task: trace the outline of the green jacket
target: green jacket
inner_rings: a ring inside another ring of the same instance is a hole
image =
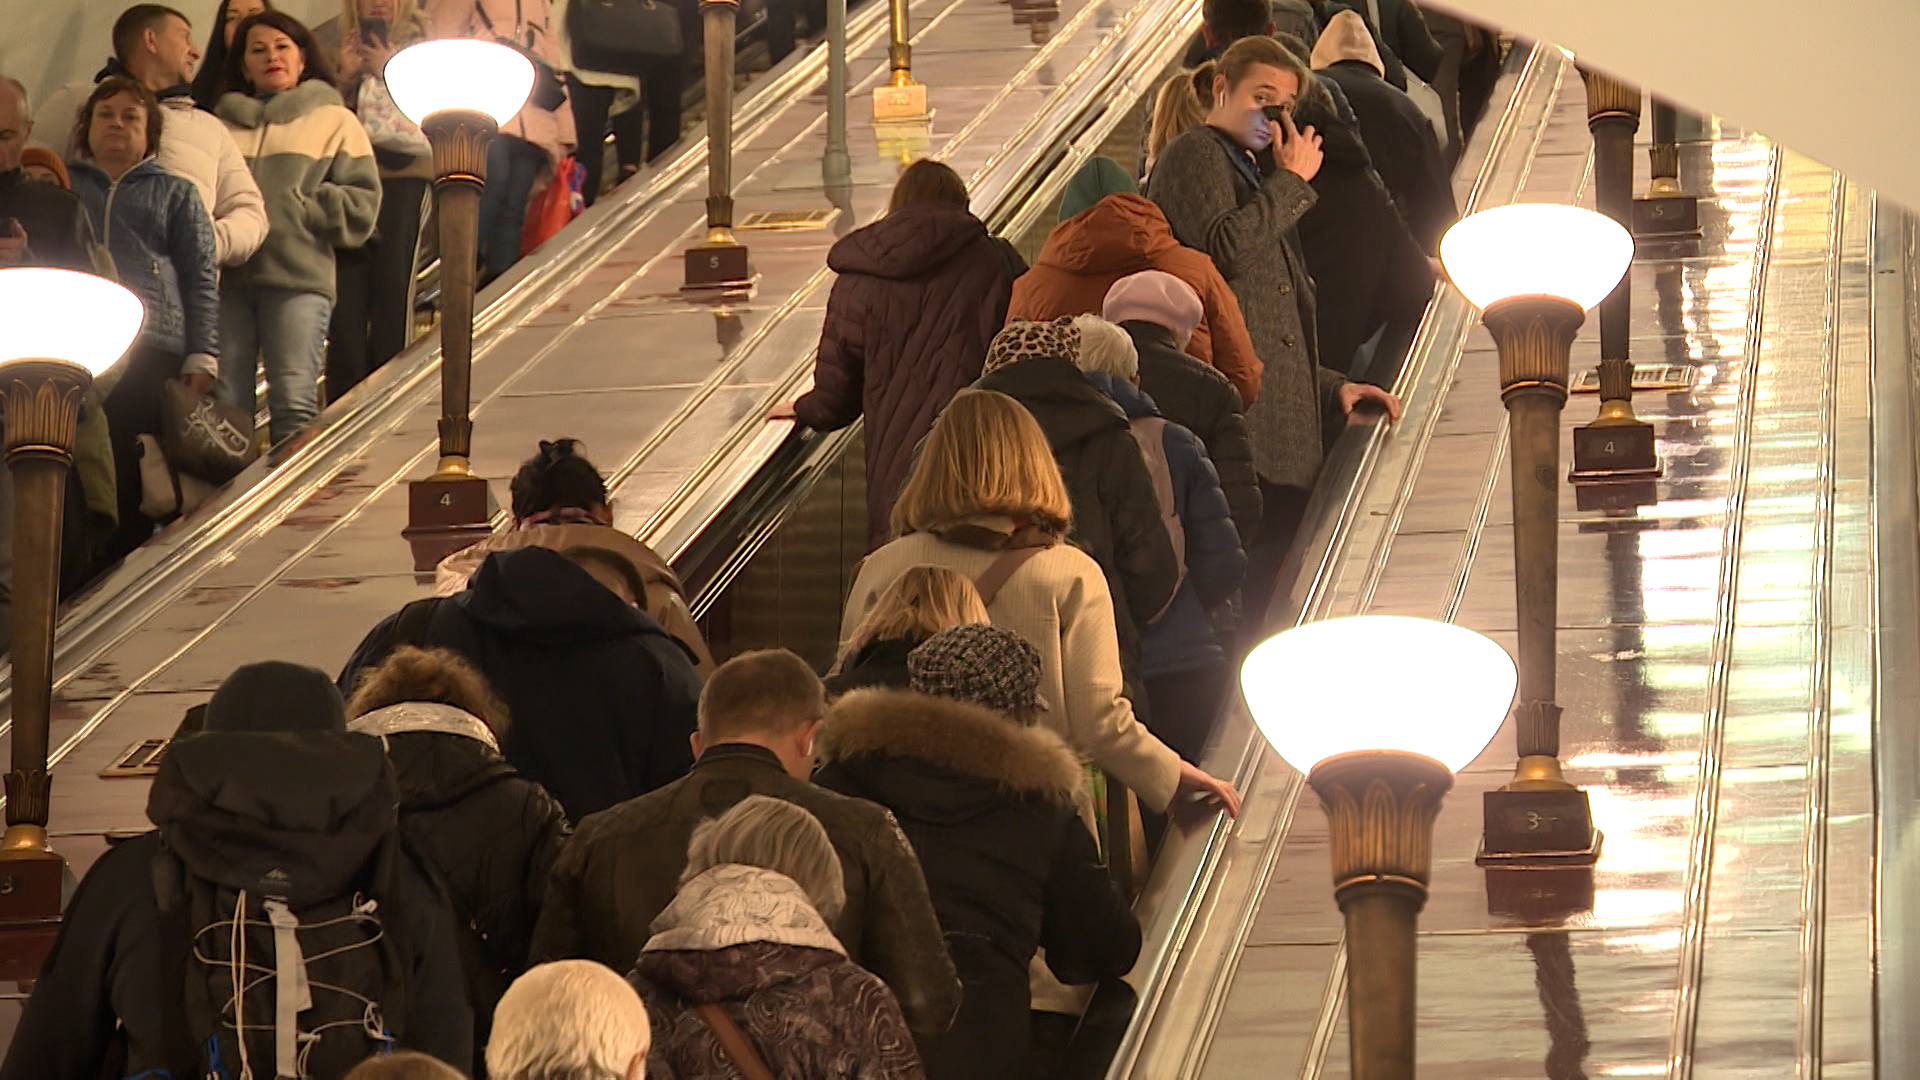
[[[335,296],[334,250],[358,248],[371,238],[377,221],[381,192],[377,166],[365,130],[331,85],[316,79],[301,83],[292,90],[262,98],[232,92],[221,98],[217,111],[243,153],[266,201],[270,229],[265,242],[247,262],[226,270],[222,284],[282,289]]]
[[[686,776],[651,792],[585,818],[557,860],[534,937],[530,962],[587,957],[625,973],[633,968],[655,920],[675,897],[693,827],[754,793],[780,798],[805,808],[820,820],[841,858],[847,902],[832,926],[851,959],[881,978],[894,993],[910,1028],[921,1034],[944,1033],[959,1007],[960,989],[918,860],[889,811],[873,803],[842,795],[788,775],[773,752],[754,745],[727,743],[708,747]]]

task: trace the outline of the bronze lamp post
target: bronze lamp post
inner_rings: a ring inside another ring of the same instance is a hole
[[[739,243],[733,232],[732,161],[732,112],[735,66],[734,33],[740,0],[701,0],[700,9],[704,22],[706,114],[708,149],[707,158],[709,189],[706,205],[707,230],[703,242],[685,251],[684,293],[726,296],[742,294],[751,288],[754,277],[747,247]]]
[[[439,459],[432,475],[409,483],[409,524],[402,532],[412,548],[416,570],[430,570],[447,555],[488,536],[497,507],[487,481],[471,471],[472,425],[470,414],[474,301],[477,283],[477,212],[486,181],[488,148],[500,125],[519,113],[534,86],[534,66],[523,54],[498,43],[463,39],[422,42],[400,51],[390,60],[384,74],[395,103],[427,135],[433,150],[435,215],[438,222],[442,288],[441,333],[442,415],[438,422]]]
[[[1513,699],[1516,678],[1513,661],[1499,645],[1470,630],[1433,620],[1369,615],[1306,624],[1279,633],[1254,649],[1243,664],[1241,680],[1248,707],[1264,737],[1288,763],[1305,774],[1328,815],[1335,895],[1346,923],[1351,1074],[1354,1080],[1411,1080],[1415,1068],[1416,930],[1431,871],[1433,823],[1455,772],[1471,762],[1498,730]],[[1385,692],[1354,677],[1365,656],[1391,655],[1406,668],[1398,674],[1399,692]]]
[[[1600,836],[1593,828],[1585,792],[1564,780],[1559,759],[1561,710],[1555,701],[1560,414],[1566,400],[1573,340],[1588,310],[1609,293],[1627,269],[1633,255],[1633,239],[1616,221],[1588,210],[1554,204],[1515,204],[1474,213],[1452,227],[1441,241],[1441,259],[1452,282],[1476,305],[1497,344],[1502,397],[1509,414],[1519,678],[1515,715],[1518,762],[1514,779],[1503,790],[1484,793],[1486,827],[1480,859],[1483,864],[1589,865],[1598,858]]]
[[[930,116],[926,87],[912,78],[908,0],[889,0],[889,56],[891,75],[887,82],[875,88],[873,119],[877,121],[924,121]]]
[[[15,928],[58,922],[65,861],[50,846],[47,830],[50,805],[49,753],[53,647],[58,588],[64,499],[81,400],[95,377],[117,363],[138,336],[144,317],[141,301],[121,285],[93,275],[53,269],[0,269],[0,408],[4,413],[4,457],[13,482],[11,513],[13,566],[11,768],[5,777],[6,829],[0,840],[0,926]]]

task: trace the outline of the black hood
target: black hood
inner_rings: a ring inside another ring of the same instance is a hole
[[[1294,113],[1295,122],[1301,129],[1311,125],[1321,137],[1325,164],[1341,172],[1364,170],[1373,168],[1370,155],[1355,125],[1342,119],[1330,108],[1325,100],[1316,98],[1303,101],[1296,106]]]
[[[1064,358],[1041,356],[1019,360],[983,376],[976,384],[979,388],[1002,392],[1018,400],[1038,421],[1056,455],[1099,435],[1115,431],[1126,432],[1129,426],[1124,412],[1110,397],[1093,385],[1072,362]]]
[[[193,734],[169,748],[150,790],[147,812],[165,842],[196,875],[223,886],[284,898],[296,908],[355,888],[382,841],[396,830],[398,797],[394,777],[378,741],[346,732],[220,732]]]
[[[455,598],[474,621],[502,635],[545,644],[585,643],[652,633],[673,640],[651,617],[621,600],[583,569],[554,551],[535,546],[492,553],[473,576],[468,590]]]
[[[839,274],[855,273],[895,280],[909,279],[931,274],[962,253],[968,246],[988,236],[985,225],[964,208],[940,203],[911,203],[869,225],[853,231],[834,244],[829,253],[828,266]]]

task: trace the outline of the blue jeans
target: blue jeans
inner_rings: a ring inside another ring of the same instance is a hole
[[[323,294],[262,287],[232,286],[222,291],[220,305],[220,342],[218,397],[253,414],[257,411],[256,382],[262,364],[267,378],[271,441],[277,444],[313,420],[319,413],[319,383],[332,300]]]
[[[489,282],[509,269],[520,257],[521,237],[533,184],[549,166],[547,155],[541,148],[519,138],[501,134],[493,139],[488,149],[487,181],[478,206],[478,244],[483,267],[481,283]]]

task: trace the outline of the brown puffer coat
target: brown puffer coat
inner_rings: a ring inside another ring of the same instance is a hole
[[[1010,262],[979,220],[963,209],[943,204],[917,203],[906,206],[840,239],[829,252],[828,266],[840,275],[831,292],[814,372],[814,388],[795,403],[797,421],[816,430],[837,430],[865,415],[870,549],[889,539],[888,515],[917,445],[950,397],[978,377],[990,342],[1005,320],[1011,277]]]
[[[1119,279],[1151,268],[1171,274],[1192,287],[1202,300],[1203,314],[1186,347],[1188,354],[1219,369],[1234,385],[1245,405],[1254,402],[1263,371],[1238,303],[1226,280],[1205,253],[1180,245],[1160,207],[1144,196],[1123,193],[1106,196],[1091,208],[1059,224],[1050,233],[1032,269],[1014,283],[1008,319],[1046,321],[1065,315],[1100,314],[1106,293]]]

